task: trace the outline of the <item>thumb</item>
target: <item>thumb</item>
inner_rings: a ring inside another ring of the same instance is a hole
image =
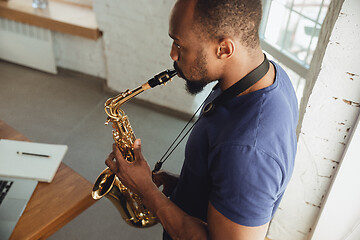
[[[138,160],[143,160],[144,158],[141,151],[141,139],[136,139],[136,141],[134,143],[134,149],[135,159]]]

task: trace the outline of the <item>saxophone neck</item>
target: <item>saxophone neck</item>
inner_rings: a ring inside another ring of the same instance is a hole
[[[131,91],[128,88],[126,91],[122,92],[116,96],[108,99],[105,103],[105,107],[113,108],[117,108],[121,106],[139,94],[146,90],[150,88],[150,86],[145,86],[149,84],[146,83]]]
[[[105,103],[105,111],[107,115],[111,118],[117,118],[122,117],[118,115],[120,114],[121,115],[120,107],[127,102],[142,92],[159,85],[164,84],[164,85],[170,80],[177,74],[176,70],[172,69],[168,69],[156,75],[145,83],[140,86],[137,88],[131,91],[128,88],[127,90],[112,98],[109,98]]]
[[[139,87],[131,91],[128,88],[126,91],[122,92],[116,96],[108,99],[105,103],[105,111],[107,115],[111,118],[117,118],[119,114],[120,107],[127,102],[139,94],[146,90],[150,88],[150,86],[147,82]]]

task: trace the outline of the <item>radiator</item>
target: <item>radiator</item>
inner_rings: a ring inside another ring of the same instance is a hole
[[[0,18],[0,59],[6,60],[12,62],[39,70],[56,74],[57,72],[53,44],[52,34],[50,30],[17,22],[2,18]]]

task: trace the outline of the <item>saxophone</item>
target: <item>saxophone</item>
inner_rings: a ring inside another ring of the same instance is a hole
[[[116,175],[108,168],[105,168],[100,174],[96,180],[92,190],[92,195],[93,199],[98,200],[105,196],[112,202],[119,211],[123,219],[130,225],[136,227],[143,228],[152,226],[158,222],[158,218],[143,205],[141,197],[134,193],[124,186]],[[115,130],[113,130],[113,138],[116,144],[119,148],[123,156],[126,160],[131,162],[135,160],[133,149],[133,145],[136,139],[128,118],[120,107],[125,103],[144,91],[159,85],[164,84],[164,85],[176,75],[176,70],[172,69],[168,69],[158,74],[147,82],[132,91],[127,90],[112,98],[109,98],[105,103],[105,111],[108,117],[105,125],[111,122]]]

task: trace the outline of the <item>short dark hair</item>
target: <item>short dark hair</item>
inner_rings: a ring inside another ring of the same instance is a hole
[[[204,32],[209,39],[220,39],[224,37],[238,37],[242,44],[247,47],[255,47],[259,45],[259,27],[261,22],[262,12],[262,7],[261,0],[197,0],[194,13],[194,27],[199,29],[203,34]]]

